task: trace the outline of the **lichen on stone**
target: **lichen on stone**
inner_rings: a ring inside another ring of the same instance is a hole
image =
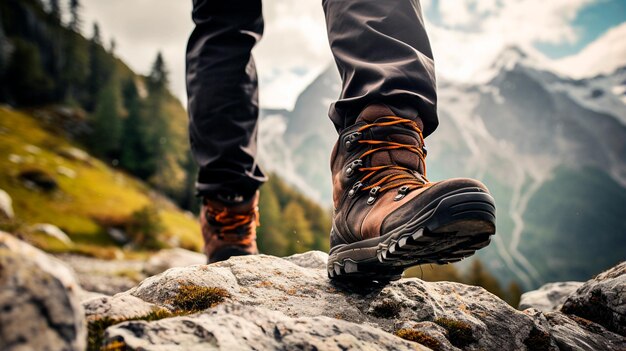
[[[442,346],[440,342],[434,338],[423,332],[415,329],[404,328],[396,331],[394,334],[399,337],[406,340],[413,341],[428,347],[434,351],[438,351],[442,349]]]
[[[452,345],[457,346],[455,347],[463,348],[477,341],[478,340],[474,337],[470,324],[460,321],[442,317],[435,320],[434,322],[439,325],[443,327],[448,333],[448,339]]]

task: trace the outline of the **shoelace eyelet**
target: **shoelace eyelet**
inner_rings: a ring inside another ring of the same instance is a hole
[[[360,132],[356,132],[349,134],[346,138],[345,142],[345,146],[347,150],[350,150],[353,146],[357,144],[356,141],[361,138],[362,133]]]
[[[362,182],[358,182],[356,183],[355,183],[348,193],[348,197],[353,198],[357,193],[363,185],[363,183]]]
[[[353,176],[355,174],[355,170],[357,167],[361,167],[363,165],[363,161],[360,159],[358,159],[350,163],[346,169],[346,176],[349,177]]]
[[[400,187],[398,190],[398,194],[394,197],[394,201],[398,201],[404,198],[408,192],[409,188],[407,185]]]
[[[372,205],[375,201],[378,195],[378,193],[381,188],[382,187],[378,186],[371,189],[369,194],[370,196],[367,201],[368,206],[369,205]]]

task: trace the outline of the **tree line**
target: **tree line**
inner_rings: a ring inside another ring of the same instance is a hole
[[[134,74],[115,54],[115,39],[106,48],[99,25],[94,22],[89,39],[82,35],[81,5],[79,0],[67,0],[68,14],[64,13],[59,0],[0,0],[0,74],[0,101],[18,107],[39,107],[57,104],[72,107],[86,116],[87,132],[76,137],[94,155],[146,181],[175,200],[181,207],[192,210],[197,207],[193,192],[194,175],[196,167],[191,158],[184,126],[187,120],[185,111],[168,89],[168,69],[161,53],[156,54],[150,73],[145,76]]]

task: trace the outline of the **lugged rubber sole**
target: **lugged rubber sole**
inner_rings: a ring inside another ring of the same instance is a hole
[[[399,279],[404,269],[415,265],[432,263],[445,264],[459,261],[474,254],[476,250],[486,247],[490,242],[491,235],[495,234],[495,206],[493,197],[485,192],[478,192],[474,190],[446,196],[425,207],[433,209],[415,215],[402,226],[387,234],[378,238],[365,240],[343,246],[331,252],[328,262],[328,274],[331,279],[349,282],[352,281],[360,283],[371,281],[386,282]]]

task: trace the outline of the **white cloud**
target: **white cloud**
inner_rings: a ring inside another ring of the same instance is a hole
[[[577,30],[573,27],[572,22],[578,12],[592,0],[440,0],[441,26],[430,22],[427,28],[430,34],[438,73],[448,79],[463,80],[470,80],[491,64],[494,59],[505,47],[513,45],[528,47],[537,42],[557,43],[572,42],[578,38]]]
[[[580,53],[555,61],[553,65],[554,69],[562,73],[572,77],[579,78],[603,74],[611,73],[618,68],[626,66],[626,23],[613,28],[582,50]]]

